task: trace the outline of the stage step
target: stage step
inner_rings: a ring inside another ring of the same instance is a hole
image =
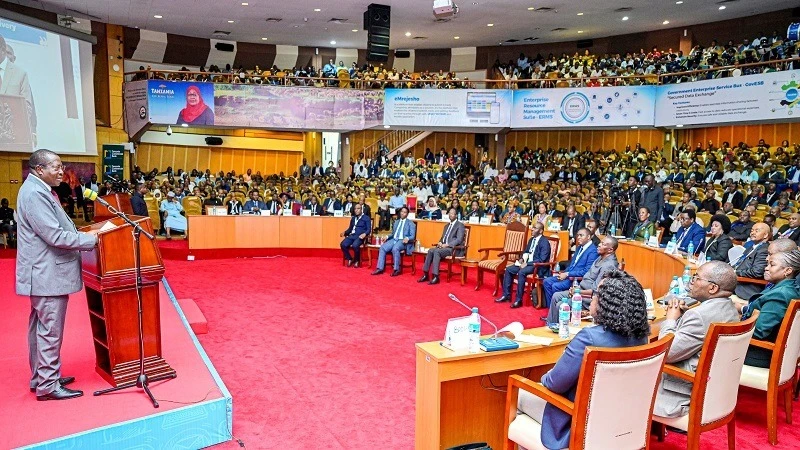
[[[208,323],[203,313],[193,299],[184,299],[186,298],[177,300],[183,312],[193,331],[197,335],[206,334],[208,331]]]

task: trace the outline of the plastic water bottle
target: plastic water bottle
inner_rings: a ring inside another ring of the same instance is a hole
[[[681,294],[684,294],[688,292],[689,285],[691,280],[691,270],[689,266],[685,266],[684,273],[683,271],[682,278],[682,290]]]
[[[648,244],[650,237],[650,235],[649,230],[646,229],[644,233],[644,243],[647,244]]]
[[[616,226],[613,224],[612,223],[609,230],[609,234],[612,236],[616,236]]]
[[[669,294],[676,297],[680,295],[681,287],[681,283],[679,280],[678,276],[673,276],[673,278],[669,288]]]
[[[581,323],[582,298],[580,289],[575,289],[572,297],[571,310],[571,326],[576,327],[580,327]]]
[[[479,350],[480,330],[480,318],[477,307],[472,307],[472,313],[469,320],[468,330],[469,334],[469,353],[478,353],[480,349]]]
[[[569,298],[564,297],[560,306],[559,307],[559,337],[563,339],[569,338],[570,312]]]
[[[687,259],[689,262],[693,262],[694,256],[694,249],[695,251],[694,245],[691,241],[687,247]]]

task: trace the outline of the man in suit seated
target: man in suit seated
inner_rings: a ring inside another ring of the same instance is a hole
[[[588,310],[592,294],[597,290],[598,284],[607,272],[618,269],[619,264],[615,253],[618,247],[618,240],[611,236],[606,236],[597,248],[597,253],[599,256],[592,264],[579,283],[580,292],[583,297],[583,309]],[[571,298],[574,293],[574,287],[570,286],[569,290],[555,292],[550,299],[550,308],[547,316],[542,316],[542,320],[546,321],[549,324],[558,323],[559,305],[562,298]]]
[[[451,207],[448,211],[449,224],[444,227],[442,236],[439,242],[436,243],[434,248],[428,250],[423,267],[423,276],[417,281],[421,283],[428,281],[430,271],[430,280],[428,284],[433,285],[439,283],[439,266],[441,259],[451,256],[455,251],[454,247],[463,245],[465,236],[465,227],[463,223],[457,220],[456,208]]]
[[[279,199],[277,193],[272,193],[272,199],[265,203],[265,210],[269,211],[271,215],[277,215],[282,208],[282,204]]]
[[[245,202],[243,209],[244,213],[250,214],[254,214],[259,215],[261,211],[267,209],[265,203],[259,199],[259,194],[257,190],[252,190],[249,195],[250,198]]]
[[[731,225],[731,230],[729,234],[729,238],[739,241],[746,241],[749,237],[751,231],[754,224],[751,220],[751,214],[749,210],[745,209],[740,212],[738,220],[734,221]]]
[[[692,277],[688,287],[688,293],[691,298],[699,301],[699,305],[688,310],[684,301],[677,298],[672,299],[667,306],[666,317],[661,325],[659,339],[672,332],[674,338],[666,358],[666,362],[693,373],[696,369],[707,332],[711,323],[731,323],[740,321],[740,316],[731,299],[737,284],[735,271],[726,263],[719,261],[710,261],[699,267],[696,274]],[[653,414],[663,417],[680,417],[688,414],[692,387],[692,383],[664,374],[658,389]]]
[[[361,246],[364,240],[370,233],[372,229],[369,216],[362,214],[362,208],[360,204],[356,204],[353,209],[353,214],[350,220],[350,226],[339,235],[344,238],[340,245],[344,258],[347,262],[347,267],[360,267],[361,250]],[[350,249],[353,249],[353,254],[351,255]]]
[[[675,235],[677,245],[677,249],[681,252],[686,252],[690,243],[694,245],[694,253],[696,254],[703,250],[706,232],[703,227],[696,223],[696,214],[694,209],[690,208],[685,208],[678,217],[681,225]]]
[[[789,216],[788,223],[780,227],[775,237],[778,238],[787,238],[792,240],[796,242],[800,242],[800,213],[793,213]]]
[[[341,201],[334,196],[334,191],[329,189],[327,196],[323,202],[323,208],[325,215],[333,215],[335,210],[342,210],[342,206]]]
[[[323,211],[322,205],[319,204],[315,195],[311,195],[309,199],[307,199],[303,207],[311,212],[311,216],[319,216],[323,215]]]
[[[735,270],[736,276],[757,279],[763,279],[765,269],[767,264],[768,248],[771,235],[771,228],[766,224],[762,222],[754,224],[749,238],[752,245],[737,261],[732,261],[731,265]],[[736,296],[743,300],[748,300],[754,295],[762,291],[764,286],[760,284],[740,282],[735,289]]]
[[[507,302],[512,302],[511,308],[518,308],[522,306],[522,298],[524,294],[525,282],[526,278],[536,270],[540,277],[545,277],[550,269],[546,266],[541,266],[537,269],[533,264],[540,263],[545,263],[549,262],[551,254],[551,247],[548,239],[542,235],[544,230],[544,225],[539,222],[535,222],[532,227],[531,236],[519,260],[512,264],[506,266],[503,279],[503,295],[494,301],[498,303]],[[511,294],[511,289],[514,277],[518,281],[515,301]]]
[[[238,215],[242,214],[242,205],[236,197],[232,197],[227,203],[227,209],[228,215]]]
[[[564,271],[544,279],[543,284],[544,298],[549,308],[549,302],[554,293],[561,291],[568,290],[571,285],[570,277],[583,277],[598,257],[597,248],[592,242],[588,229],[582,228],[577,233],[575,238],[576,242],[576,250],[569,264]]]
[[[379,275],[384,273],[386,257],[387,253],[392,253],[393,257],[393,271],[391,276],[395,277],[401,274],[401,251],[405,250],[406,255],[410,255],[413,251],[413,243],[416,233],[416,227],[415,223],[407,218],[409,211],[408,207],[402,206],[399,210],[399,219],[393,223],[391,236],[380,246],[376,270],[371,275]]]
[[[574,240],[577,231],[585,227],[585,220],[583,216],[578,214],[574,206],[570,204],[567,208],[566,216],[562,220],[561,225],[561,229],[569,232],[570,241]]]

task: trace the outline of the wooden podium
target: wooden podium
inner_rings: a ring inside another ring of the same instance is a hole
[[[137,295],[133,228],[118,217],[84,227],[80,231],[99,230],[109,222],[116,228],[98,232],[98,245],[93,251],[84,253],[82,260],[83,275],[96,357],[96,371],[107,381],[114,386],[137,380],[139,369],[138,307]],[[149,377],[176,373],[162,358],[160,310],[160,282],[164,273],[161,255],[156,243],[143,237],[141,241],[143,328],[144,343],[145,371]],[[149,217],[128,216],[149,233],[154,233]]]
[[[100,197],[117,210],[124,213],[129,216],[133,216],[133,213],[130,194],[124,193],[115,193],[102,196]],[[109,209],[98,202],[94,202],[94,212],[93,219],[95,223],[100,223],[117,217],[116,215],[109,211]]]

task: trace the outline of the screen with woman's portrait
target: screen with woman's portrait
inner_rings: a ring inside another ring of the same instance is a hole
[[[149,94],[149,113],[151,122],[165,124],[214,125],[214,85],[210,83],[180,82],[163,81],[155,83],[151,80],[148,84]]]

